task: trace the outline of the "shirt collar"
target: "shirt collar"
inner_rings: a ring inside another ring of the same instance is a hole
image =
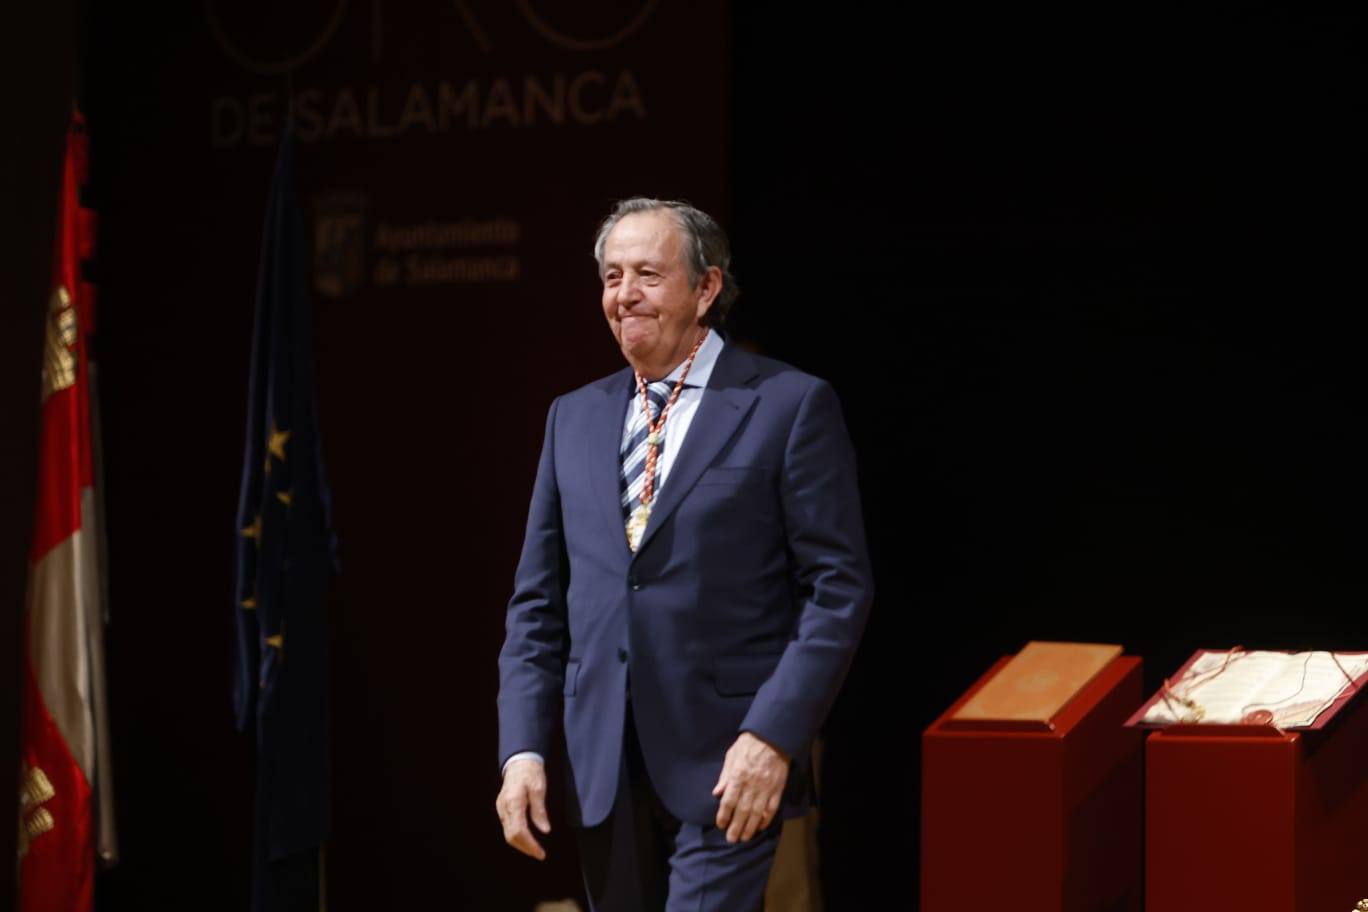
[[[686,382],[686,387],[695,387],[706,388],[712,372],[724,343],[718,334],[709,328],[695,357]],[[684,371],[685,360],[662,380],[674,383]]]

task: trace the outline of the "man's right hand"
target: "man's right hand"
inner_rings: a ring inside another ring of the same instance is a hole
[[[496,809],[501,821],[506,842],[515,849],[540,861],[545,859],[545,851],[538,842],[529,824],[529,819],[544,834],[549,833],[551,828],[546,809],[546,778],[543,763],[532,758],[511,762],[504,772],[503,783],[496,801]]]

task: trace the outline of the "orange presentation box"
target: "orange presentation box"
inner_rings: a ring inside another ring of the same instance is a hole
[[[1360,696],[1348,704],[1322,731],[1286,732],[1263,726],[1212,727],[1176,726],[1151,734],[1147,743],[1147,912],[1194,912],[1221,909],[1255,912],[1349,912],[1368,895],[1368,697]]]
[[[1005,908],[1027,912],[1141,912],[1143,791],[1143,733],[1123,727],[1127,718],[1143,701],[1140,658],[1120,656],[1107,663],[1055,716],[1044,730],[1025,730],[1019,725],[996,730],[981,723],[970,728],[955,724],[954,715],[1011,660],[1001,660],[923,734],[921,904],[922,912],[961,912]]]

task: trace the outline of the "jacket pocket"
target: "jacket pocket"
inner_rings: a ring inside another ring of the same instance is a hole
[[[716,667],[715,684],[718,694],[724,696],[742,696],[754,694],[771,676],[780,659],[778,654],[728,656],[719,658]]]
[[[569,659],[565,667],[563,695],[568,696],[575,696],[577,688],[577,681],[581,665],[580,659]]]

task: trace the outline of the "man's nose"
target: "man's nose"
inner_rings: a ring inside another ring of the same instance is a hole
[[[630,275],[624,275],[618,286],[618,299],[620,304],[629,304],[641,300],[641,287],[639,279]]]

